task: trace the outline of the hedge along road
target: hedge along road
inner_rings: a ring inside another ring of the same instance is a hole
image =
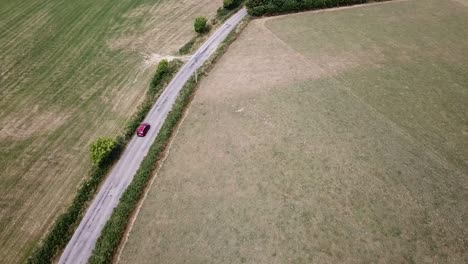
[[[244,7],[224,23],[198,50],[181,69],[166,88],[150,111],[144,122],[151,123],[151,128],[146,137],[140,138],[135,136],[131,141],[99,191],[67,246],[61,256],[59,263],[86,263],[90,257],[101,232],[112,213],[114,208],[118,205],[120,198],[131,182],[139,167],[142,161],[147,154],[166,118],[184,85],[195,72],[216,50],[221,43],[227,36],[248,13]]]

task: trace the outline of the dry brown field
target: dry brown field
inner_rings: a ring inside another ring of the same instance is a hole
[[[253,20],[201,84],[163,163],[152,184],[118,258],[118,263],[468,263],[468,86],[468,8],[459,1],[415,0],[398,1],[325,11],[311,12]]]

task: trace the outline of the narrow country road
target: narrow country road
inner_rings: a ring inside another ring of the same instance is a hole
[[[142,161],[147,154],[166,118],[184,85],[187,81],[195,72],[216,50],[219,45],[227,36],[247,14],[246,10],[242,9],[225,22],[198,50],[180,70],[161,95],[156,103],[152,108],[144,122],[151,123],[151,128],[146,137],[141,138],[135,137],[131,140],[121,157],[102,186],[61,256],[59,263],[86,263],[90,257],[103,228],[110,217],[114,209],[118,204],[120,198],[131,182],[139,167]]]

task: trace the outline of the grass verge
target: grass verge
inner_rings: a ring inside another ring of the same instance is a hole
[[[89,263],[93,264],[112,263],[113,256],[117,249],[126,229],[129,220],[136,206],[141,198],[146,186],[158,165],[157,162],[161,158],[170,139],[192,97],[198,85],[193,77],[193,75],[183,88],[174,105],[172,110],[168,115],[156,139],[139,168],[132,182],[124,193],[120,201],[119,205],[115,208],[111,217],[104,228],[97,242]],[[247,20],[243,20],[234,31],[230,33],[223,43],[219,46],[216,52],[212,56],[200,69],[198,80],[207,75],[214,65],[225,52],[229,46],[237,37],[242,30],[247,24]]]
[[[94,166],[91,170],[89,178],[81,186],[72,204],[56,221],[38,248],[34,250],[33,254],[28,258],[27,263],[50,263],[66,245],[71,238],[76,228],[83,216],[89,203],[94,196],[100,184],[107,174],[113,165],[118,159],[133,135],[135,130],[147,114],[153,104],[157,99],[171,79],[181,66],[182,62],[176,60],[171,62],[163,61],[158,65],[158,69],[154,77],[146,94],[145,99],[138,109],[125,128],[123,136],[119,136],[117,140],[118,144],[110,156],[99,166]]]

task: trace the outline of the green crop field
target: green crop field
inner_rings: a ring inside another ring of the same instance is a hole
[[[165,160],[150,188],[119,257],[122,263],[468,263],[468,47],[468,8],[463,1],[407,0],[257,19],[249,24],[200,86]]]
[[[201,14],[212,18],[220,3],[215,1],[124,0],[120,1],[102,0],[39,0],[28,0],[22,1],[0,0],[0,263],[19,263],[25,259],[59,214],[68,206],[79,185],[87,175],[91,165],[88,150],[90,143],[99,136],[112,136],[122,132],[125,124],[143,98],[159,57],[176,53],[181,46],[193,37],[193,19]]]

